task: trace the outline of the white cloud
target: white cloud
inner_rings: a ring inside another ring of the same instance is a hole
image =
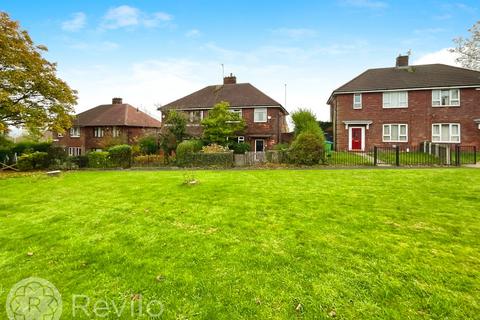
[[[185,34],[186,37],[194,38],[200,36],[201,34],[201,32],[197,29],[192,29],[188,31]]]
[[[81,30],[86,24],[86,14],[82,12],[78,12],[73,14],[71,19],[66,21],[62,22],[62,29],[66,31],[72,31],[72,32]]]
[[[414,30],[414,33],[418,35],[435,34],[440,33],[446,31],[446,29],[442,28],[428,28],[424,29],[418,29]]]
[[[460,66],[460,64],[456,62],[456,57],[457,59],[458,55],[449,51],[450,48],[443,48],[443,49],[433,52],[424,54],[419,58],[415,60],[414,64],[429,64],[438,63],[450,65],[455,66]]]
[[[317,32],[316,31],[312,29],[302,28],[277,28],[279,29],[275,29],[271,30],[272,34],[283,37],[286,37],[292,39],[297,39],[310,38],[316,36]]]
[[[372,9],[382,9],[388,7],[387,3],[383,1],[371,0],[341,0],[340,3],[345,6],[349,6],[354,7]]]
[[[116,29],[126,27],[144,26],[145,27],[156,27],[161,25],[167,23],[173,19],[172,15],[162,12],[156,12],[152,14],[148,14],[143,12],[137,8],[126,5],[122,5],[114,8],[109,9],[103,18],[101,26],[106,29]]]

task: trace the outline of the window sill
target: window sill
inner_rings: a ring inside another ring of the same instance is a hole
[[[267,121],[254,121],[254,123],[267,123]]]
[[[409,107],[407,106],[402,106],[386,107],[382,106],[383,109],[406,109]]]
[[[408,141],[400,141],[390,140],[388,141],[382,140],[383,143],[408,143]]]
[[[70,138],[80,138],[80,136],[70,136]]]
[[[443,144],[459,144],[462,142],[458,141],[432,141],[432,143]]]
[[[460,107],[460,105],[432,105],[433,108],[449,108],[451,107],[456,108]]]

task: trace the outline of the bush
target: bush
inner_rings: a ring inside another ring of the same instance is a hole
[[[119,167],[126,168],[130,167],[132,154],[132,147],[128,145],[119,145],[109,148],[108,150],[110,163],[115,167]]]
[[[95,168],[103,168],[107,167],[107,165],[109,153],[104,151],[92,151],[87,154],[88,162],[88,167]]]
[[[324,145],[322,139],[318,135],[309,132],[305,132],[298,135],[293,142],[289,150],[288,154],[290,161],[296,164],[311,165],[319,164],[320,161],[323,160],[323,151]]]
[[[234,154],[243,154],[246,152],[250,151],[250,144],[248,143],[243,142],[237,143],[238,142],[233,142],[229,144],[229,147],[232,151],[233,149]]]
[[[285,143],[280,143],[273,146],[274,151],[275,150],[279,150],[277,151],[284,150],[282,151],[288,150],[289,146],[289,144]]]
[[[207,146],[203,146],[201,151],[204,153],[222,153],[229,152],[229,151],[228,147],[227,147],[217,144],[214,143]]]
[[[177,165],[183,166],[188,165],[192,157],[192,156],[195,152],[196,147],[198,146],[196,142],[193,140],[184,140],[186,141],[182,141],[177,147],[176,152]]]
[[[234,159],[233,152],[229,151],[228,152],[214,153],[203,153],[205,152],[194,153],[190,162],[191,166],[198,167],[216,167],[227,168],[233,166]]]
[[[79,155],[81,156],[75,156],[69,157],[68,156],[67,161],[71,163],[75,166],[79,168],[83,168],[87,167],[88,163],[88,157],[84,155]]]
[[[52,146],[47,151],[50,163],[52,163],[56,161],[63,162],[65,162],[68,156],[68,154],[65,149],[65,148],[62,147]]]
[[[24,171],[32,170],[37,169],[44,169],[48,168],[50,162],[49,160],[48,153],[44,152],[38,152],[37,150],[37,152],[26,154],[21,155],[18,159],[17,166],[19,170]]]
[[[15,144],[11,149],[13,153],[17,153],[17,155],[22,155],[20,154],[35,152],[35,151],[42,152],[48,152],[49,148],[53,145],[49,142],[37,142],[23,141],[25,142],[20,142]]]
[[[159,146],[157,142],[157,138],[154,136],[144,136],[146,137],[142,137],[139,141],[139,145],[141,153],[149,155],[150,154],[155,154],[159,151]]]
[[[148,166],[161,166],[165,164],[165,159],[164,155],[141,155],[143,156],[138,156],[134,157],[134,161],[133,166],[141,166],[139,167]]]

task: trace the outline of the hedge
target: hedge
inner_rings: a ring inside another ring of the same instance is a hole
[[[24,171],[32,170],[37,169],[47,169],[50,163],[50,160],[48,156],[48,153],[44,152],[38,152],[37,150],[37,152],[26,154],[21,155],[18,159],[17,166],[19,170]]]
[[[111,163],[114,167],[119,167],[126,168],[130,167],[131,163],[132,151],[132,147],[129,145],[117,145],[108,149],[109,157],[109,159]]]
[[[88,163],[88,167],[95,168],[103,168],[107,167],[109,154],[108,152],[100,151],[94,151],[87,153]]]
[[[209,153],[199,152],[197,153],[189,154],[185,159],[183,166],[198,167],[220,167],[225,168],[232,167],[234,162],[234,156],[233,152]]]

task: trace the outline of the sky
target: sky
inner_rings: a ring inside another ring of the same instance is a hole
[[[410,64],[438,63],[455,64],[455,56],[447,50],[453,46],[452,38],[469,35],[467,30],[480,18],[480,1],[397,1],[375,0],[297,1],[226,1],[167,1],[92,1],[88,0],[54,1],[0,1],[0,11],[5,11],[28,31],[36,43],[46,45],[49,49],[46,58],[58,63],[58,75],[78,92],[77,112],[110,102],[113,97],[118,97],[158,118],[160,115],[156,108],[209,85],[222,83],[222,75],[234,74],[239,82],[249,82],[292,111],[301,107],[313,110],[320,120],[329,120],[329,109],[326,102],[332,91],[367,69],[394,66],[396,56],[411,50]]]

